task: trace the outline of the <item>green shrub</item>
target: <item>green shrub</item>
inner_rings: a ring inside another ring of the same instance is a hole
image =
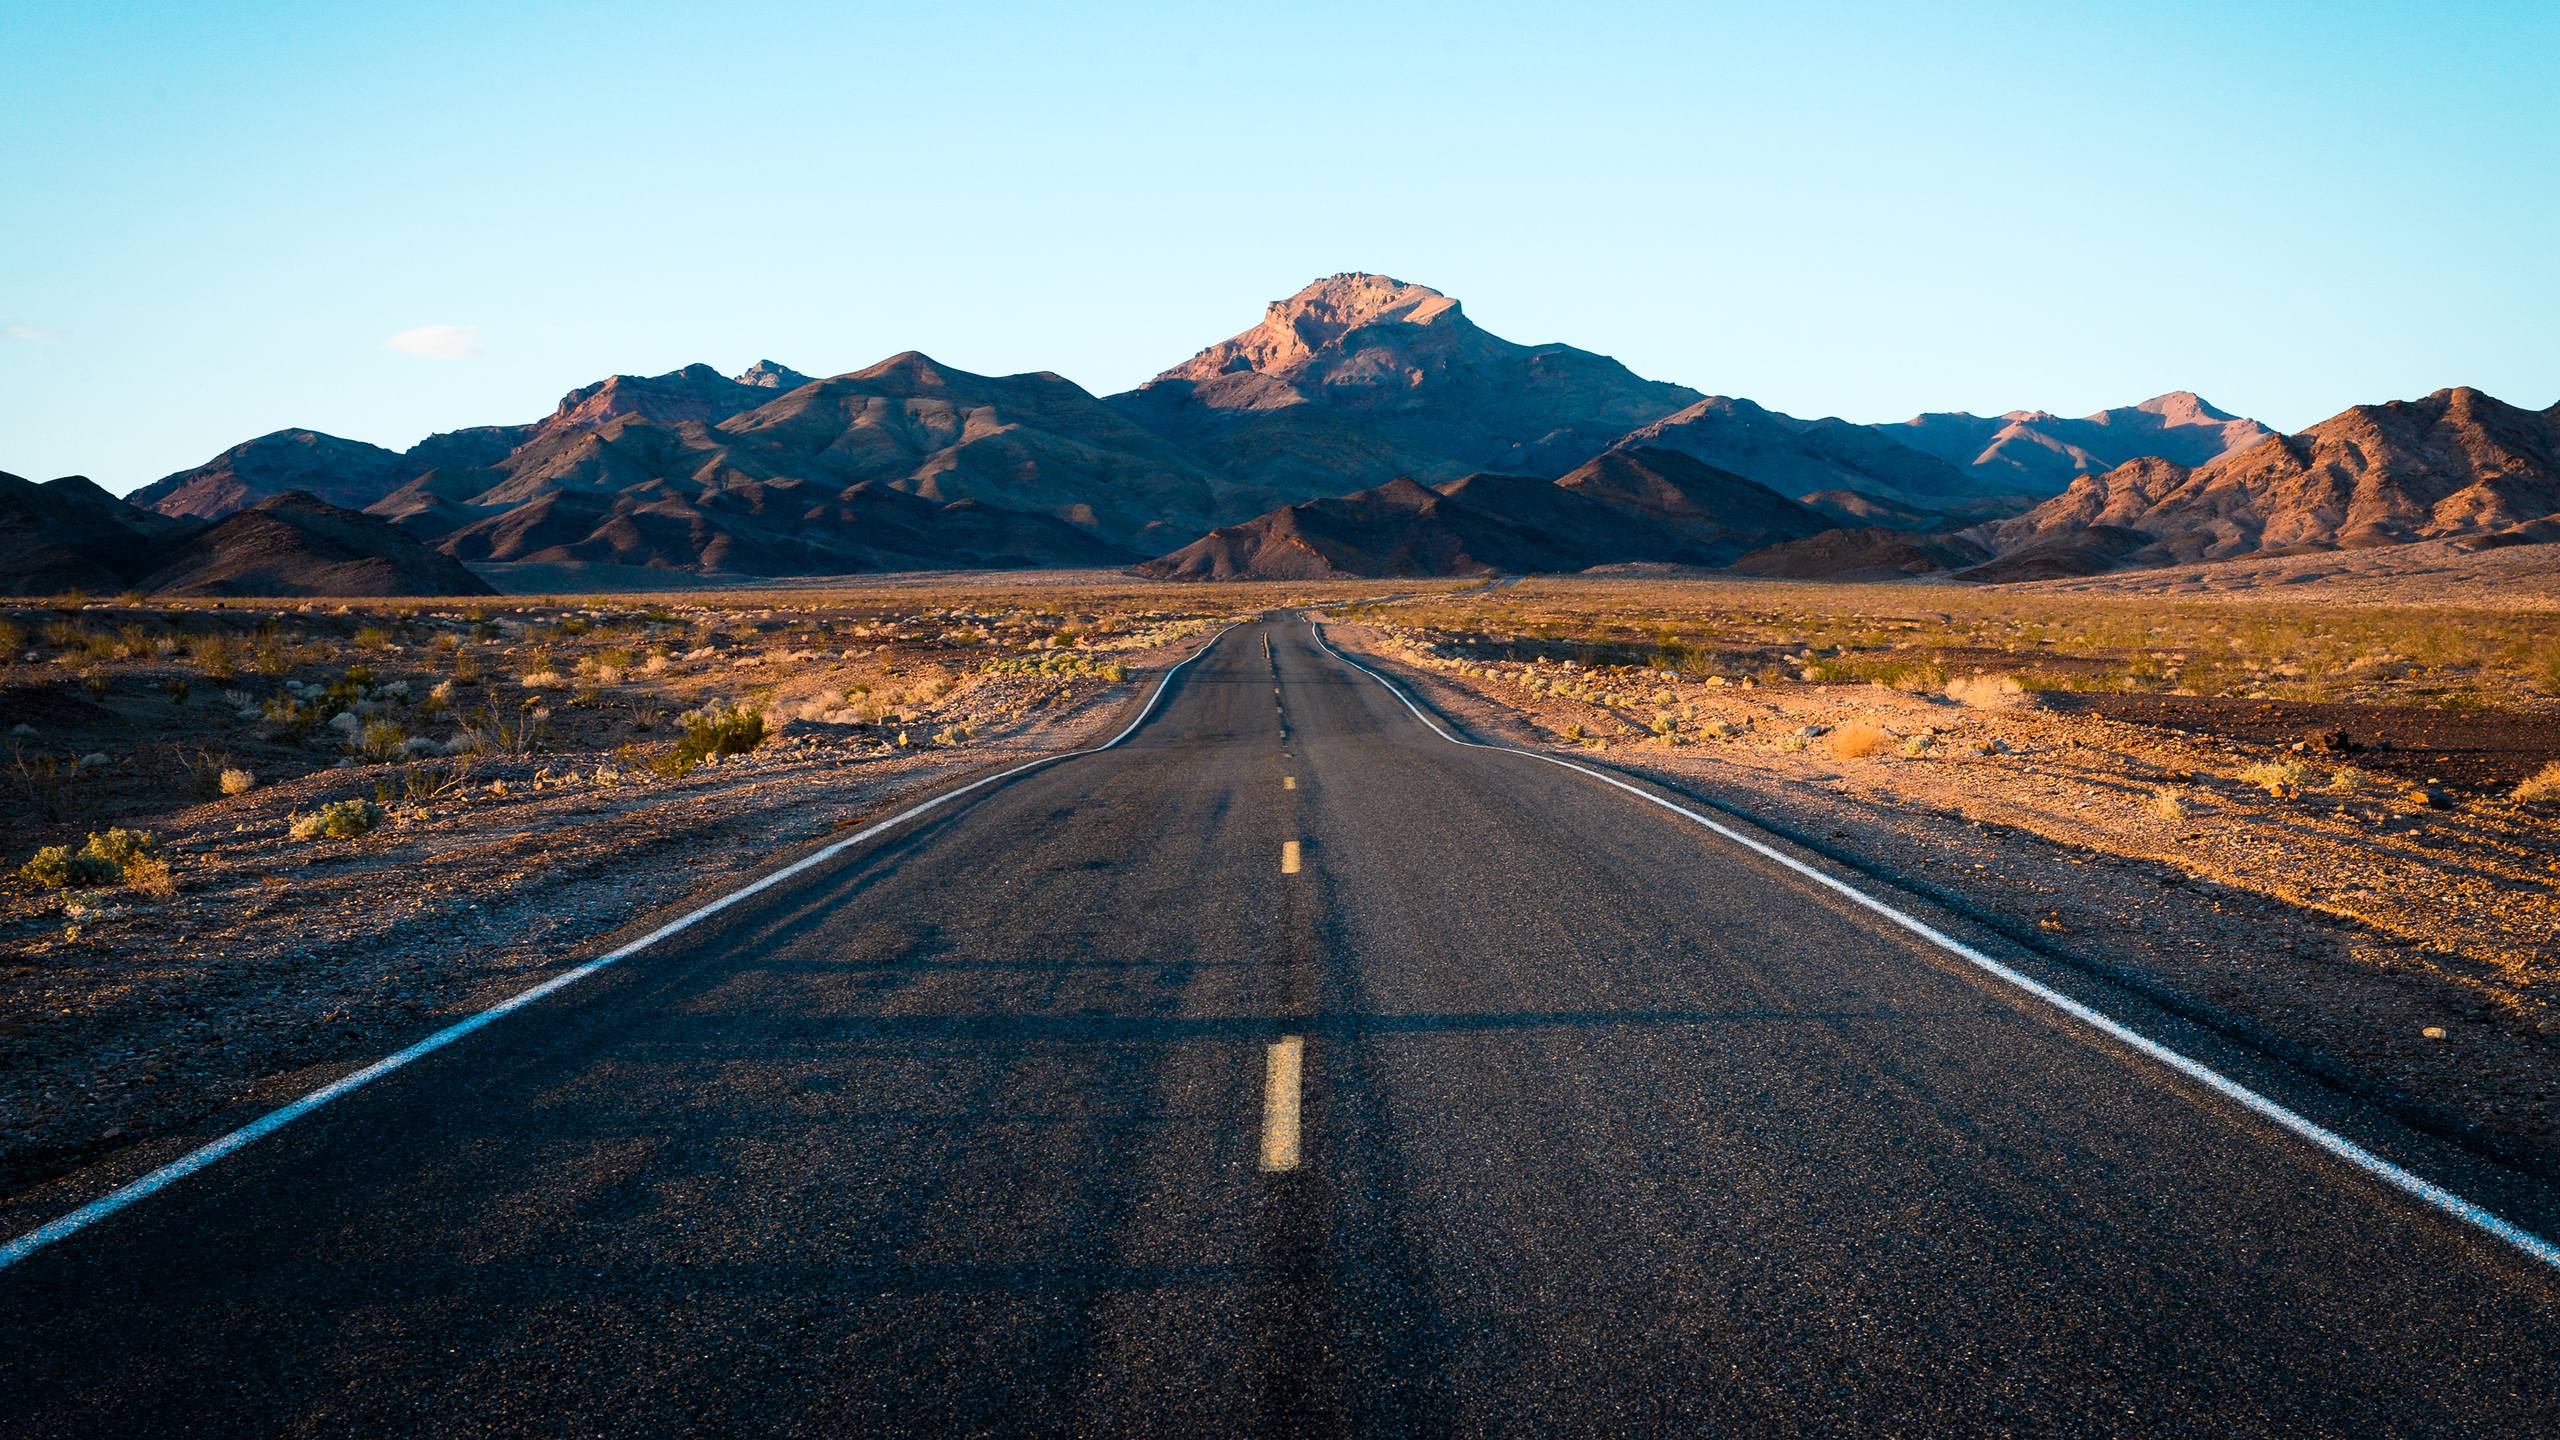
[[[351,747],[360,757],[377,762],[388,762],[402,758],[408,735],[404,727],[396,721],[378,718],[364,723],[359,732],[351,738]]]
[[[328,803],[315,812],[294,814],[290,819],[289,836],[298,841],[352,838],[364,834],[379,824],[385,814],[380,806],[371,801],[359,798]]]
[[[318,707],[286,693],[279,693],[268,698],[261,707],[266,722],[277,730],[280,737],[297,737],[320,723],[321,713]]]
[[[46,889],[80,888],[118,884],[137,877],[165,882],[169,873],[166,863],[159,859],[156,836],[149,832],[118,827],[91,834],[77,852],[64,845],[40,848],[18,871],[19,877]]]
[[[135,860],[156,855],[158,850],[156,836],[150,832],[119,827],[92,834],[87,839],[83,853],[93,855],[113,865],[120,873]]]
[[[2240,770],[2237,777],[2242,783],[2263,790],[2272,797],[2287,798],[2299,794],[2309,780],[2309,771],[2301,762],[2289,758],[2254,763]]]
[[[661,776],[672,777],[684,775],[707,759],[742,754],[756,749],[765,737],[765,723],[761,713],[742,706],[723,711],[701,712],[686,717],[686,734],[652,763],[652,769]]]
[[[120,878],[120,872],[111,864],[84,851],[75,852],[65,845],[42,847],[18,869],[18,877],[45,889],[100,886],[113,883]]]
[[[174,895],[177,889],[173,868],[167,860],[154,856],[138,857],[123,870],[122,882],[130,890],[156,898],[167,898]]]
[[[237,674],[242,662],[242,648],[228,632],[216,631],[191,638],[187,643],[188,654],[207,678],[219,681],[233,679]]]
[[[545,738],[550,711],[538,704],[529,702],[518,706],[512,716],[496,705],[484,707],[460,728],[461,749],[471,754],[531,755],[541,748]]]

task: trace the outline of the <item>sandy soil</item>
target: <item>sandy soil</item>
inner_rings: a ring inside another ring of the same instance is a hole
[[[2062,709],[1993,688],[1980,707],[1871,685],[1703,685],[1631,668],[1485,662],[1460,643],[1383,623],[1333,625],[1333,638],[1416,686],[1432,703],[1489,738],[1584,753],[1763,818],[1858,867],[1953,903],[2058,959],[2127,980],[2232,1034],[2378,1100],[2415,1124],[2546,1176],[2560,1173],[2560,814],[2484,794],[2448,795],[2366,767],[2367,755],[2318,751],[2280,721],[2261,739],[2111,720],[2084,704]],[[2293,763],[2306,772],[2281,795],[2239,777],[2252,765]]]

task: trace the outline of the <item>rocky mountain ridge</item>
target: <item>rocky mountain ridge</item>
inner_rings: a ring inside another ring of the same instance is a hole
[[[1833,528],[1830,518],[1763,487],[1673,451],[1618,448],[1556,479],[1483,472],[1430,488],[1406,477],[1348,496],[1299,502],[1235,526],[1221,527],[1182,549],[1136,568],[1138,574],[1169,579],[1293,579],[1423,576],[1565,571],[1639,561],[1711,568],[1776,541],[1801,538]]]
[[[2106,409],[2081,418],[2065,418],[2041,411],[2013,411],[1989,418],[1962,412],[1923,414],[1899,423],[1866,427],[1887,438],[1980,477],[2006,477],[2019,493],[2052,493],[2078,476],[2102,472],[2141,458],[2160,458],[2194,468],[2258,443],[2276,433],[2259,422],[2224,412],[2191,392],[2174,391],[2133,406]]]
[[[2143,537],[2118,563],[2167,564],[2309,550],[2355,549],[2429,539],[2472,537],[2477,544],[2530,543],[2560,514],[2560,405],[2537,411],[2518,408],[2469,387],[2454,387],[2415,400],[2356,406],[2296,435],[2275,435],[2198,467],[2147,457],[2075,481],[2061,494],[2018,516],[1970,532],[2002,555],[2059,544],[2102,530]]]
[[[2455,476],[2459,440],[2398,443],[2379,419],[2357,435],[2284,437],[2183,390],[2086,416],[1930,414],[1883,426],[1795,415],[1642,377],[1606,356],[1560,344],[1521,345],[1484,331],[1452,296],[1382,275],[1344,271],[1269,304],[1259,322],[1124,393],[1099,398],[1055,374],[973,375],[911,350],[847,374],[816,379],[766,359],[733,376],[701,364],[654,376],[617,375],[568,392],[541,420],[439,433],[402,452],[300,429],[265,435],[136,492],[135,501],[178,520],[214,520],[291,489],[377,517],[469,564],[750,578],[874,569],[1117,564],[1185,554],[1194,538],[1265,521],[1346,537],[1355,510],[1395,522],[1464,511],[1465,552],[1508,553],[1480,520],[1496,497],[1525,508],[1518,525],[1586,526],[1596,518],[1551,495],[1487,477],[1560,481],[1605,455],[1673,454],[1819,513],[1829,526],[1924,534],[1965,529],[1961,545],[1855,537],[1791,550],[1767,564],[1897,569],[1983,550],[2010,567],[2068,572],[2298,545],[2374,543],[2523,525],[2549,467],[2535,427],[2469,400],[2455,427],[2524,437]],[[1361,495],[1364,506],[1296,511],[1293,506]]]
[[[386,520],[329,503],[304,491],[286,491],[214,520],[169,517],[141,509],[76,476],[39,483],[0,473],[0,593],[23,595],[134,590],[171,596],[354,596],[490,594],[494,589],[451,556],[434,552]]]

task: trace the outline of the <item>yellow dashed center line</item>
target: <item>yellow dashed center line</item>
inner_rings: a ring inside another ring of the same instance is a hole
[[[1303,1039],[1298,1036],[1285,1036],[1267,1047],[1266,1086],[1261,1143],[1260,1168],[1266,1172],[1283,1172],[1295,1170],[1300,1162],[1300,1104]]]
[[[1284,841],[1281,868],[1284,875],[1296,874],[1301,872],[1301,842],[1297,840]]]
[[[1294,790],[1298,787],[1294,776],[1284,776],[1283,783],[1284,790]]]

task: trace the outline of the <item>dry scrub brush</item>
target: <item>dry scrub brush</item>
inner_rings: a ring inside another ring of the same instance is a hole
[[[1879,754],[1892,743],[1891,735],[1880,725],[1864,721],[1850,721],[1832,730],[1822,738],[1833,758],[1844,760],[1864,759]]]

